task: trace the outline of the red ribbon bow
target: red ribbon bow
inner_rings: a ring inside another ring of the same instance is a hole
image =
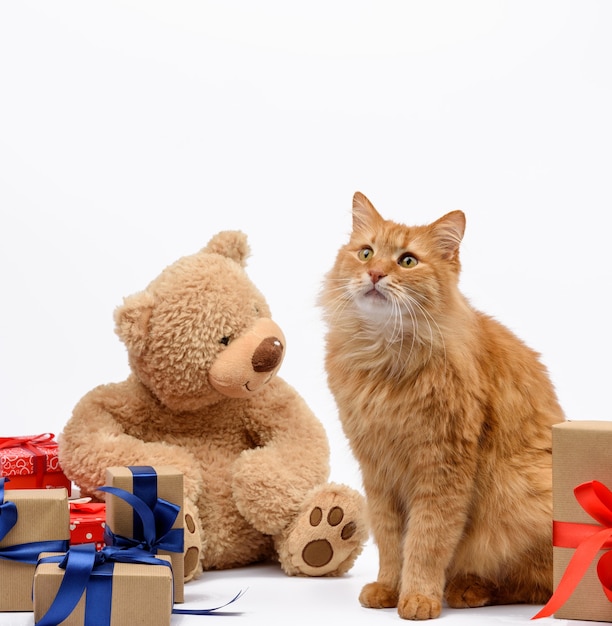
[[[612,492],[603,484],[597,481],[591,481],[578,485],[574,490],[575,497],[584,510],[601,525],[553,521],[553,545],[557,547],[575,548],[575,551],[554,593],[546,605],[532,619],[550,616],[562,607],[574,591],[600,550],[612,547]],[[607,599],[612,602],[612,552],[607,552],[598,560],[597,573]]]
[[[55,435],[52,433],[44,433],[44,434],[28,436],[14,437],[0,437],[0,449],[16,447],[21,447],[25,448],[37,454],[39,447],[51,447],[57,444],[54,440]]]

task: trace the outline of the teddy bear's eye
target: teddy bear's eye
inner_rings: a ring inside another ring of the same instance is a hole
[[[226,346],[230,343],[230,338],[229,336],[225,336],[221,338],[219,343],[220,343]]]

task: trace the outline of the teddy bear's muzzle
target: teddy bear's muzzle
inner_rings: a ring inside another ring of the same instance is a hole
[[[221,352],[209,370],[209,381],[216,390],[229,397],[242,398],[249,396],[263,387],[276,375],[284,358],[285,346],[285,338],[280,328],[275,322],[268,318],[259,318],[248,332],[231,342],[225,350]]]

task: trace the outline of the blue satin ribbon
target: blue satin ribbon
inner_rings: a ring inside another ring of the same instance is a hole
[[[172,612],[173,614],[190,615],[208,615],[213,613],[231,604],[240,598],[247,590],[240,590],[234,597],[227,602],[222,605],[209,609],[179,609],[173,608]]]
[[[157,503],[158,496],[157,491],[157,471],[151,466],[127,466],[133,476],[132,493],[144,501],[151,510],[154,510]],[[135,516],[133,520],[133,536],[137,538],[143,537],[144,530],[141,518]]]
[[[106,544],[124,548],[138,547],[155,554],[159,550],[182,553],[184,549],[184,537],[183,528],[172,528],[180,511],[180,506],[157,497],[152,508],[142,499],[136,495],[120,488],[103,486],[98,488],[99,491],[107,492],[127,502],[134,510],[134,517],[139,519],[142,530],[140,534],[133,537],[126,537],[116,534],[106,525],[104,538]]]
[[[0,548],[0,559],[9,560],[29,564],[36,564],[40,553],[43,552],[63,552],[68,549],[69,540],[48,540],[14,545]],[[14,502],[10,501],[4,502],[4,488],[5,478],[0,478],[0,540],[3,540],[16,524],[18,517],[17,508]]]
[[[21,544],[0,548],[0,559],[7,560],[29,564],[36,564],[39,556],[41,552],[65,552],[69,546],[69,540],[49,540],[45,541],[33,542]]]
[[[6,480],[3,476],[0,480],[0,542],[15,525],[17,521],[17,508],[14,502],[10,501],[4,502],[4,485]]]

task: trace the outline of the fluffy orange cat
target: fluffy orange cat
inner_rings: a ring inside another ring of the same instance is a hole
[[[338,406],[341,423],[361,469],[379,560],[378,579],[361,590],[360,604],[373,608],[395,607],[404,619],[427,619],[439,616],[444,599],[451,608],[513,603],[545,603],[552,592],[552,562],[551,425],[565,420],[549,377],[537,354],[500,323],[474,309],[458,289],[460,269],[459,250],[465,227],[465,215],[456,210],[425,226],[408,226],[383,219],[363,193],[353,197],[353,230],[349,242],[340,249],[333,267],[326,277],[320,299],[328,329],[326,337],[326,366],[329,385]]]

